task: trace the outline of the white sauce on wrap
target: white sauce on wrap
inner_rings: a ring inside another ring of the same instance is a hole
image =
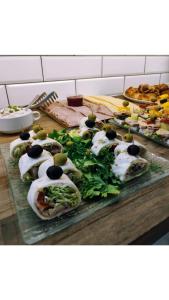
[[[127,150],[127,149],[129,146],[134,144],[135,145],[139,146],[140,148],[140,152],[139,154],[141,155],[145,153],[146,152],[146,148],[143,145],[136,141],[135,140],[133,144],[132,142],[130,143],[123,141],[122,141],[118,144],[120,145],[117,145],[114,151],[114,155],[116,156],[120,154],[121,153],[128,153]]]
[[[27,155],[27,153],[23,154],[19,160],[19,168],[21,176],[22,181],[24,176],[33,166],[38,165],[39,165],[43,162],[51,157],[51,155],[48,151],[44,150],[43,150],[42,154],[37,158],[32,158]]]
[[[100,151],[105,147],[110,147],[114,145],[118,145],[121,141],[116,138],[115,138],[111,140],[110,140],[106,137],[106,133],[103,129],[102,131],[97,132],[94,136],[92,140],[93,146],[91,148],[92,154],[93,152],[96,156],[99,155]]]
[[[43,140],[37,139],[33,141],[32,146],[37,145],[39,145],[43,147],[45,145],[52,144],[57,145],[62,149],[63,148],[61,144],[55,140],[48,137],[47,138]]]
[[[41,164],[39,168],[38,175],[40,177],[44,176],[45,174],[46,176],[46,172],[49,167],[54,165],[54,161],[52,156],[51,158]],[[81,175],[81,173],[75,166],[69,158],[67,158],[67,160],[65,164],[59,167],[63,168],[62,169],[65,174],[67,170],[68,171],[72,171],[77,172],[77,175],[78,173],[80,177]]]
[[[10,157],[13,159],[14,158],[13,153],[16,148],[16,147],[20,146],[24,144],[28,144],[33,142],[34,141],[30,138],[27,140],[23,140],[19,138],[16,139],[10,143]]]
[[[83,136],[83,134],[87,131],[99,130],[95,127],[91,128],[87,127],[85,123],[88,119],[88,117],[85,117],[80,120],[79,131],[79,135],[82,136]],[[98,119],[96,119],[96,122],[101,121]]]
[[[112,170],[115,175],[116,176],[122,181],[127,181],[139,176],[144,173],[148,169],[149,165],[148,161],[138,156],[133,156],[126,153],[121,153],[116,157],[113,165],[112,166]],[[138,165],[140,164],[144,166],[144,168],[139,171],[141,172],[134,174],[131,177],[129,173],[128,175],[127,173],[129,169],[132,165],[133,163]]]

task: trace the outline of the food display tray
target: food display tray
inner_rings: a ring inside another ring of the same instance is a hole
[[[18,166],[13,164],[9,157],[9,144],[0,144],[0,150],[2,155],[5,161],[6,168],[9,181],[9,185],[12,192],[13,198],[16,208],[17,215],[20,229],[23,239],[26,244],[34,244],[59,232],[86,218],[88,218],[94,213],[99,210],[111,205],[119,201],[124,201],[131,195],[137,192],[137,191],[155,183],[156,182],[169,175],[169,161],[161,157],[159,157],[147,151],[144,157],[150,162],[150,170],[146,173],[140,177],[133,180],[128,183],[124,184],[120,194],[117,196],[99,200],[90,202],[82,201],[82,204],[76,209],[58,218],[52,219],[54,220],[44,221],[38,218],[29,205],[27,201],[27,195],[29,186],[23,183],[20,179],[19,171]]]
[[[156,143],[162,146],[169,148],[169,144],[166,143],[166,142],[152,136],[149,136],[142,133],[138,131],[138,130],[131,127],[130,128],[130,132],[133,133],[137,134],[143,137]],[[120,128],[127,130],[129,129],[126,126],[122,125],[121,125],[113,119],[109,120],[108,122],[113,124]]]
[[[124,97],[132,102],[136,103],[137,104],[150,104],[151,105],[155,103],[152,101],[140,100],[133,98],[129,97],[126,93],[123,93],[123,95]]]

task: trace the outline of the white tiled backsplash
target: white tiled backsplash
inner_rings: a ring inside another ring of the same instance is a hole
[[[0,108],[2,108],[8,105],[8,101],[6,92],[5,87],[6,86],[0,86]]]
[[[7,85],[7,91],[10,101],[11,105],[12,104],[18,103],[17,104],[22,106],[23,100],[25,105],[30,103],[33,98],[37,95],[39,95],[44,92],[51,93],[52,91],[56,91],[59,97],[59,98],[64,99],[68,96],[71,95],[75,95],[75,83],[74,79],[69,81],[59,81],[49,82],[33,83],[25,84],[19,85],[21,84],[11,85]]]
[[[125,77],[108,77],[106,78],[99,78],[89,79],[77,80],[76,84],[77,90],[77,94],[96,95],[103,95],[120,94],[123,92],[124,78]]]
[[[126,76],[125,79],[125,84],[124,88],[126,89],[131,86],[137,86],[142,83],[146,83],[154,85],[154,84],[158,84],[160,80],[160,74],[149,74],[147,75],[142,75],[130,76]]]
[[[68,95],[85,94],[87,95],[96,94],[115,95],[122,94],[125,89],[130,86],[136,86],[141,83],[148,83],[153,84],[161,82],[169,83],[169,56],[83,56],[77,56],[0,56],[0,108],[9,103],[23,105],[27,104],[37,95],[45,91],[48,93],[52,91],[56,91],[60,99],[65,99]]]
[[[43,69],[44,75],[44,80],[46,81],[74,79],[85,78],[89,78],[100,77],[101,73],[101,55],[100,57],[94,56],[78,56],[80,57],[72,56],[73,57],[67,56],[42,56]]]

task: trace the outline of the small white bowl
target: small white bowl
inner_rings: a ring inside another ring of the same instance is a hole
[[[34,121],[38,120],[40,117],[40,113],[37,111],[33,111],[30,109],[29,109],[24,108],[19,111],[11,113],[7,115],[0,114],[0,132],[10,134],[20,132],[28,128],[32,125]]]

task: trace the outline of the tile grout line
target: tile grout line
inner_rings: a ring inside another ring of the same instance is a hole
[[[144,70],[144,74],[147,74],[145,72],[146,68],[146,64],[147,56],[145,55]]]
[[[103,54],[101,57],[101,78],[105,78],[103,76]]]
[[[44,73],[43,69],[42,56],[40,56],[41,65],[41,69],[43,82],[44,82]]]
[[[159,85],[161,83],[161,79],[162,73],[160,73],[159,81]]]
[[[75,95],[77,95],[77,83],[75,78]]]
[[[125,74],[118,74],[110,76],[98,77],[79,78],[77,79],[76,80],[87,80],[98,79],[115,78],[127,76],[130,77],[138,76],[142,76],[147,75],[145,76],[155,75],[159,75],[160,73],[160,72],[158,73],[145,73],[147,74],[141,73]],[[37,84],[45,83],[47,84],[53,82],[62,82],[75,81],[75,79],[76,78],[71,78],[69,79],[62,79],[46,81],[37,81],[21,82],[8,83],[5,85],[10,86],[18,85],[23,86],[21,85]],[[0,86],[6,84],[2,82],[1,84],[0,82]],[[168,71],[167,73],[169,73]]]
[[[124,74],[124,78],[123,89],[123,94],[125,92],[125,88],[126,76]]]
[[[10,106],[9,96],[8,95],[7,88],[6,84],[4,85],[7,97],[8,103]]]

